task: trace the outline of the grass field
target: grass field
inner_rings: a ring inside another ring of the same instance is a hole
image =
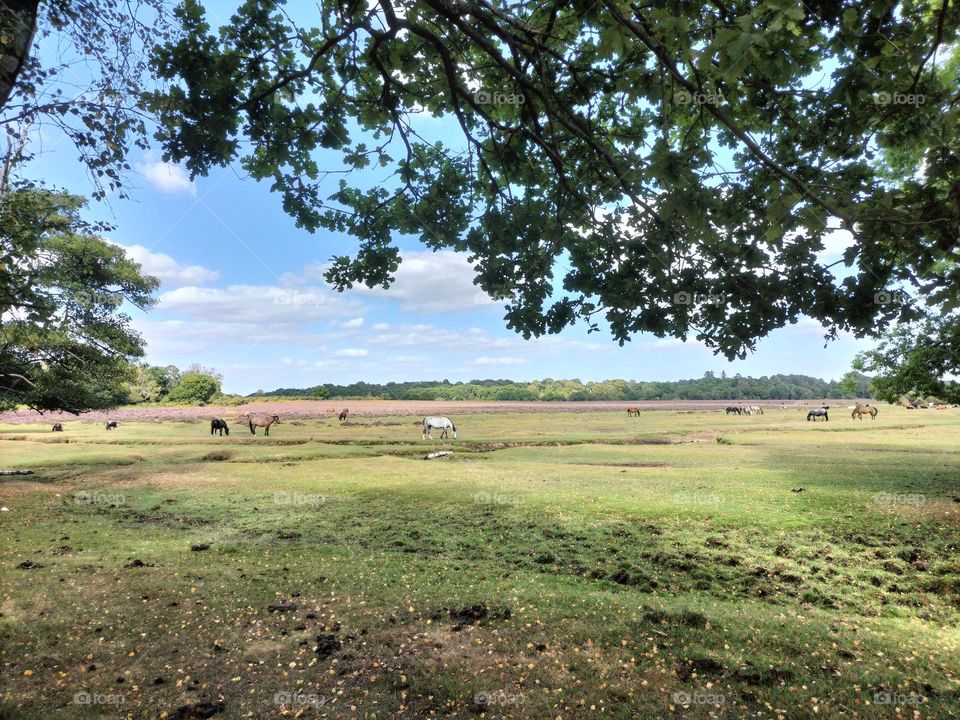
[[[67,422],[64,433],[51,433],[48,425],[0,425],[0,467],[33,469],[34,475],[0,477],[0,648],[1,718],[192,717],[469,718],[960,718],[960,410],[911,412],[882,405],[878,420],[856,422],[838,408],[828,423],[807,423],[801,410],[772,410],[762,417],[727,417],[721,412],[644,412],[638,420],[617,412],[471,415],[457,418],[459,440],[424,442],[414,417],[363,418],[345,427],[333,420],[285,421],[266,438],[237,427],[229,438],[212,438],[203,422],[125,423],[109,433],[98,423]],[[449,457],[425,461],[426,448],[454,450]]]

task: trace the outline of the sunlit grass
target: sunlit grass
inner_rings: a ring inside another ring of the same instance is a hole
[[[3,477],[0,644],[7,717],[158,717],[194,701],[224,704],[223,717],[271,717],[305,710],[305,717],[596,717],[914,717],[956,717],[959,712],[960,529],[960,413],[882,408],[879,420],[856,422],[840,411],[816,426],[794,409],[744,419],[715,412],[513,414],[457,416],[459,440],[422,442],[417,418],[361,418],[346,426],[330,419],[283,422],[266,438],[236,426],[229,438],[211,437],[206,423],[125,423],[108,433],[101,424],[70,422],[60,434],[44,426],[0,425],[0,465],[34,470],[34,475]],[[124,696],[122,708],[73,703],[81,691]],[[458,622],[448,609],[487,608],[477,623]],[[317,636],[333,636],[339,648],[328,657],[316,652]],[[300,690],[305,696],[279,706],[276,694]],[[428,449],[453,449],[449,458],[423,460]],[[283,599],[293,599],[296,611],[268,612]],[[475,694],[486,693],[501,704],[476,706]]]

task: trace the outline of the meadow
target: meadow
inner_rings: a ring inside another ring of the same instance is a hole
[[[758,417],[726,416],[721,409],[643,411],[638,419],[619,411],[454,414],[460,439],[420,441],[419,417],[406,416],[285,420],[265,438],[234,425],[230,437],[210,437],[209,422],[124,422],[110,432],[101,423],[68,421],[58,434],[47,424],[0,424],[0,467],[34,472],[0,477],[0,718],[545,718],[960,718],[960,409],[912,411],[882,405],[877,421],[854,421],[838,407],[828,423],[806,422],[803,408],[773,409]],[[425,460],[435,450],[451,450],[447,457]]]

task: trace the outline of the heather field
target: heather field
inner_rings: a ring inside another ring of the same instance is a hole
[[[628,418],[624,404],[320,403],[253,405],[282,417],[267,438],[235,423],[242,408],[127,410],[62,421],[65,432],[51,433],[53,419],[20,413],[0,420],[0,467],[33,472],[0,478],[0,718],[563,718],[960,718],[960,410],[908,410],[882,405],[877,420],[854,421],[836,400],[828,423],[804,421],[810,403],[768,403],[764,416],[726,416],[721,402],[661,406]],[[458,439],[420,441],[420,413],[449,413],[457,423]],[[232,427],[230,437],[211,437],[208,417],[223,416]],[[351,412],[345,424],[330,415],[346,406]],[[428,451],[452,453],[426,461]]]

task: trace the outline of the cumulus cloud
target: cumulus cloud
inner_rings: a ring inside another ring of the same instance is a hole
[[[425,314],[462,311],[493,304],[494,300],[472,283],[476,273],[465,254],[447,250],[435,251],[405,251],[401,253],[402,262],[395,274],[395,281],[388,290],[356,286],[347,292],[399,300],[404,311]],[[321,268],[314,268],[313,272],[319,272]]]
[[[182,265],[170,256],[163,253],[155,252],[141,245],[134,245],[124,248],[128,257],[140,264],[144,273],[158,278],[163,285],[176,287],[187,285],[197,285],[216,281],[221,276],[219,272],[197,265]]]
[[[342,327],[351,329],[360,328],[364,325],[364,317],[357,317],[342,323]]]
[[[475,365],[488,366],[497,365],[506,366],[524,364],[525,360],[521,358],[511,357],[506,356],[502,357],[480,356],[473,361]]]
[[[137,167],[149,184],[161,192],[169,194],[186,193],[196,196],[196,187],[185,170],[178,165],[158,160],[152,155],[148,155],[147,159]]]
[[[344,348],[335,351],[334,355],[338,357],[347,357],[351,358],[364,357],[370,354],[368,350],[361,348]]]
[[[282,325],[298,325],[356,314],[356,304],[333,297],[324,289],[311,287],[291,289],[274,286],[244,285],[232,285],[225,288],[215,288],[188,286],[162,293],[159,298],[159,308],[204,319],[227,323],[270,323]]]

